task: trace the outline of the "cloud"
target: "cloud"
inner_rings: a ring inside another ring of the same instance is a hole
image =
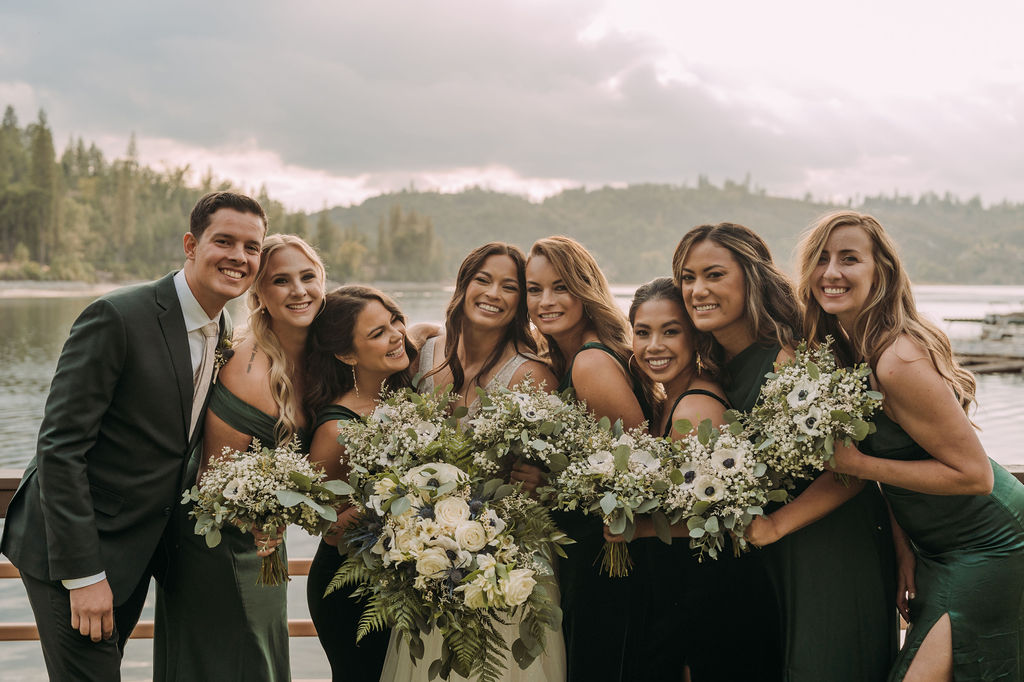
[[[932,189],[1024,201],[1024,163],[1015,148],[1024,114],[1019,55],[999,45],[1012,45],[1013,3],[995,3],[1009,20],[995,21],[989,5],[964,18],[918,2],[882,13],[880,7],[839,14],[802,0],[746,8],[626,1],[406,2],[202,3],[190,0],[165,6],[124,2],[48,3],[0,11],[0,82],[30,88],[33,112],[18,107],[22,120],[44,105],[58,134],[123,140],[134,130],[143,156],[174,153],[173,164],[211,165],[216,174],[282,192],[290,204],[306,206],[410,184],[443,188],[479,184],[541,196],[562,185],[637,182],[693,182],[698,174],[739,179],[748,174],[768,191],[829,196]],[[30,99],[21,89],[8,98]]]

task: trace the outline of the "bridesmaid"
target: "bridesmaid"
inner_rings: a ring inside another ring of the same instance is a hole
[[[725,675],[721,666],[693,670],[693,679],[780,679],[796,682],[881,680],[895,655],[896,637],[893,546],[887,510],[876,486],[865,486],[861,480],[845,487],[829,472],[796,489],[797,499],[772,513],[770,521],[752,525],[748,536],[756,544],[767,544],[785,536],[762,552],[749,553],[736,560],[726,557],[701,565],[701,573],[722,587],[709,590],[695,600],[696,613],[717,607],[731,613],[742,630],[762,633],[743,657],[731,655],[732,645],[721,637],[695,643],[697,649],[729,666]],[[777,269],[763,240],[745,226],[725,223],[695,227],[681,239],[673,258],[673,274],[698,333],[697,348],[701,365],[718,370],[731,407],[747,412],[756,402],[766,373],[790,356],[802,320],[790,281]],[[830,514],[812,525],[806,511],[814,509],[814,518]]]
[[[888,680],[1024,680],[1024,486],[987,456],[966,413],[975,396],[975,378],[955,362],[947,336],[918,313],[908,278],[900,262],[895,244],[874,217],[844,210],[822,217],[804,236],[799,248],[800,296],[807,308],[804,329],[810,341],[820,343],[828,333],[837,339],[838,355],[845,363],[868,362],[876,388],[885,394],[883,412],[874,419],[878,430],[861,443],[862,451],[844,447],[836,452],[836,471],[879,482],[897,521],[912,542],[917,558],[916,572],[903,572],[899,586],[904,601],[909,596],[909,619],[912,624]]]
[[[451,385],[460,398],[455,404],[468,407],[467,420],[479,410],[478,387],[490,390],[513,386],[529,376],[541,389],[552,389],[556,382],[548,366],[538,358],[536,342],[531,333],[525,297],[525,256],[518,247],[500,242],[491,242],[475,249],[466,256],[459,269],[453,294],[447,309],[444,330],[426,341],[417,360],[418,372],[424,375],[417,389],[432,392],[436,387]],[[381,680],[389,682],[427,680],[430,662],[441,655],[441,637],[437,631],[424,638],[425,655],[418,663],[411,663],[406,643],[393,636]],[[501,682],[539,682],[563,678],[565,673],[564,645],[561,636],[549,635],[545,643],[545,653],[525,669],[520,669],[511,658]],[[542,480],[540,468],[516,463],[510,477],[520,482],[531,492]],[[518,621],[497,625],[511,643],[518,635]],[[449,680],[463,679],[453,672]]]
[[[406,337],[405,318],[393,300],[377,289],[350,284],[328,294],[323,312],[311,327],[308,339],[304,407],[313,418],[314,433],[309,458],[324,467],[330,479],[347,479],[344,463],[345,449],[338,442],[338,424],[340,420],[357,419],[372,412],[382,389],[395,389],[410,385],[409,364],[415,350]],[[356,630],[364,605],[341,589],[324,598],[326,587],[344,560],[344,542],[339,549],[340,536],[352,514],[341,512],[336,529],[322,539],[311,565],[307,582],[307,600],[310,614],[332,669],[333,682],[375,680],[380,678],[389,636],[388,632],[373,632],[356,644]]]
[[[631,368],[661,385],[665,395],[657,403],[649,430],[652,435],[678,440],[690,434],[675,431],[673,424],[679,420],[688,420],[695,428],[705,418],[722,425],[724,412],[728,407],[721,387],[696,363],[694,345],[696,334],[679,291],[671,278],[662,277],[643,285],[636,291],[629,310],[629,319],[633,331]],[[680,539],[667,546],[657,538],[649,516],[638,518],[634,539],[630,546],[638,588],[628,648],[634,653],[633,674],[634,679],[669,680],[688,680],[687,670],[692,661],[702,659],[703,652],[689,645],[693,635],[698,629],[687,616],[695,592],[703,589],[699,582],[698,563],[686,539]],[[733,623],[732,613],[713,611],[702,613],[699,628],[722,632]],[[689,529],[683,524],[672,529],[677,538],[688,538]],[[623,542],[622,536],[611,535],[606,526],[605,539]],[[717,666],[719,661],[710,661],[708,665]]]
[[[630,351],[630,332],[627,320],[612,298],[606,279],[593,258],[580,243],[566,237],[556,236],[538,240],[532,247],[526,270],[527,303],[532,321],[545,340],[556,377],[560,377],[559,391],[571,388],[598,418],[605,416],[614,421],[620,419],[626,429],[639,426],[650,416],[645,412],[653,397],[653,383],[648,378],[635,383],[627,368]],[[632,657],[626,650],[629,618],[625,617],[634,601],[634,577],[610,578],[600,573],[595,563],[604,544],[601,521],[574,513],[556,513],[561,528],[577,542],[565,548],[569,556],[559,563],[568,681],[634,680],[629,670]]]
[[[289,648],[286,601],[287,584],[272,587],[256,585],[263,555],[285,549],[278,539],[259,536],[259,552],[252,536],[226,526],[219,546],[211,550],[192,530],[194,522],[184,517],[184,506],[179,517],[180,545],[174,556],[168,585],[158,592],[154,649],[154,680],[216,680],[273,681],[290,679]],[[211,393],[206,419],[200,474],[225,446],[245,451],[255,437],[270,447],[298,438],[303,449],[309,446],[308,425],[302,405],[306,337],[311,324],[324,304],[325,270],[313,247],[293,235],[272,235],[264,239],[259,269],[248,297],[250,310],[248,335],[237,345],[233,356],[221,370]]]

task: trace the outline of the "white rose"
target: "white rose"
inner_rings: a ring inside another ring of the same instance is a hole
[[[474,582],[455,588],[463,591],[465,603],[468,608],[477,609],[482,609],[487,607],[487,600],[486,595],[482,587],[475,582]]]
[[[480,570],[485,572],[489,569],[493,569],[496,564],[495,558],[490,554],[483,553],[476,556],[477,565]]]
[[[447,570],[451,565],[446,554],[445,550],[439,547],[430,547],[421,552],[416,562],[416,571],[421,575],[428,577],[436,576]]]
[[[818,388],[815,382],[805,378],[800,381],[787,396],[787,402],[792,409],[801,409],[815,400],[818,394]]]
[[[537,581],[533,577],[534,571],[530,569],[515,569],[508,572],[508,579],[502,581],[502,589],[506,600],[509,606],[515,606],[523,603],[528,599]]]
[[[438,502],[435,506],[434,510],[435,514],[435,519],[442,527],[455,528],[461,523],[468,520],[470,516],[470,511],[468,506],[464,500],[458,497],[446,497]]]
[[[423,549],[424,543],[420,537],[416,533],[414,529],[404,529],[395,534],[395,547],[407,554],[417,554]]]
[[[383,478],[375,481],[373,485],[374,494],[385,498],[389,498],[396,487],[396,484],[394,480],[390,478]]]
[[[473,521],[465,521],[457,526],[454,533],[455,539],[462,548],[473,552],[478,551],[486,545],[488,538],[483,526],[479,522]]]

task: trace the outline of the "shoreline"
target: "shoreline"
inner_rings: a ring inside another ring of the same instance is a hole
[[[0,280],[0,299],[84,298],[94,298],[122,287],[145,282],[149,280],[131,280],[115,282],[52,281],[17,280]],[[386,291],[433,291],[439,288],[448,289],[453,286],[452,282],[419,282],[376,281],[364,283]],[[328,290],[341,286],[342,283],[328,280]]]

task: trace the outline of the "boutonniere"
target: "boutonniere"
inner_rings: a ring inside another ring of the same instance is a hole
[[[221,338],[214,355],[214,370],[212,382],[216,383],[219,371],[231,358],[234,353],[231,337],[225,336]]]

